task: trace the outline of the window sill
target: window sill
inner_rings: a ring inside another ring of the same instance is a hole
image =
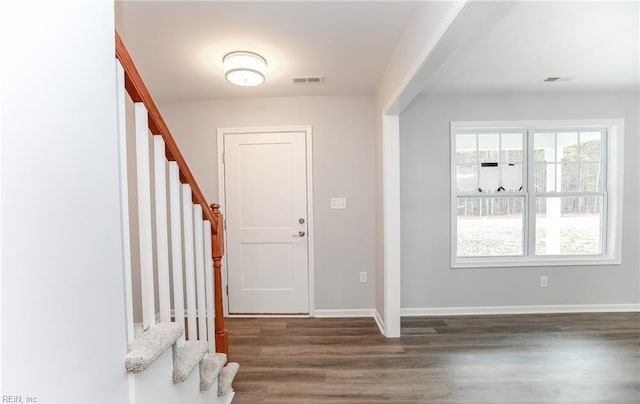
[[[466,268],[497,268],[520,267],[578,266],[617,265],[621,265],[621,259],[608,256],[598,256],[596,257],[580,257],[564,258],[556,257],[520,258],[520,259],[512,257],[504,258],[496,258],[494,257],[485,259],[477,258],[458,258],[452,262],[451,269]]]

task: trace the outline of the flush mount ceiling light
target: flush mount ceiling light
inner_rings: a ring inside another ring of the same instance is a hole
[[[223,59],[225,78],[231,83],[242,86],[256,86],[261,84],[265,81],[266,65],[266,60],[261,56],[251,52],[241,51],[237,51],[226,54]]]

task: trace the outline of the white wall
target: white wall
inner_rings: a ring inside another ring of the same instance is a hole
[[[639,110],[638,93],[601,93],[501,95],[444,95],[420,96],[401,114],[402,277],[402,308],[532,305],[613,304],[640,303],[640,275],[638,213],[638,188]],[[532,120],[555,119],[595,119],[600,118],[625,118],[624,225],[623,229],[622,266],[526,268],[450,269],[450,229],[449,122],[455,120]],[[549,275],[549,287],[545,289],[538,287],[540,275]]]
[[[0,395],[36,396],[40,403],[126,403],[128,391],[123,361],[126,353],[126,340],[120,214],[115,82],[113,3],[108,1],[92,2],[14,2],[0,3],[0,31],[3,66],[0,96],[3,117],[1,130],[2,216],[2,386]]]
[[[315,309],[369,309],[374,307],[375,271],[375,213],[374,168],[375,150],[374,101],[372,97],[303,97],[247,99],[160,103],[159,107],[209,203],[217,201],[217,155],[216,132],[218,128],[230,127],[301,125],[313,125],[313,157],[315,241]],[[329,210],[329,197],[346,197],[348,210]],[[369,272],[369,283],[358,283],[361,270]]]

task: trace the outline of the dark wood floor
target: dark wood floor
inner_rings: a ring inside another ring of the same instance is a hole
[[[235,403],[369,403],[382,401],[405,403],[640,403],[640,313],[606,313],[602,314],[585,314],[403,318],[401,339],[387,339],[382,337],[372,319],[227,319],[231,360],[240,362],[241,368],[234,384],[236,395]]]

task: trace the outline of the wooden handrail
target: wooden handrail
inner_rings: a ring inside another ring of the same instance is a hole
[[[169,161],[175,161],[179,168],[181,182],[190,184],[192,192],[192,202],[200,205],[202,209],[204,217],[212,223],[214,219],[208,204],[203,194],[176,143],[174,138],[159,111],[140,75],[125,45],[117,31],[115,32],[116,57],[120,62],[124,70],[125,76],[125,87],[127,92],[134,102],[143,102],[148,112],[149,129],[153,135],[161,135],[165,143],[165,155]]]
[[[190,185],[192,193],[192,203],[199,204],[203,212],[203,218],[211,222],[212,244],[212,266],[214,282],[215,332],[216,352],[228,354],[228,337],[224,322],[222,287],[221,261],[224,254],[224,247],[223,230],[224,224],[222,214],[219,209],[221,205],[215,204],[209,206],[184,158],[141,77],[120,35],[115,31],[116,57],[120,62],[123,68],[125,76],[125,89],[134,102],[143,102],[148,112],[148,125],[152,134],[162,136],[165,143],[165,156],[170,161],[174,161],[178,164],[180,181]]]

